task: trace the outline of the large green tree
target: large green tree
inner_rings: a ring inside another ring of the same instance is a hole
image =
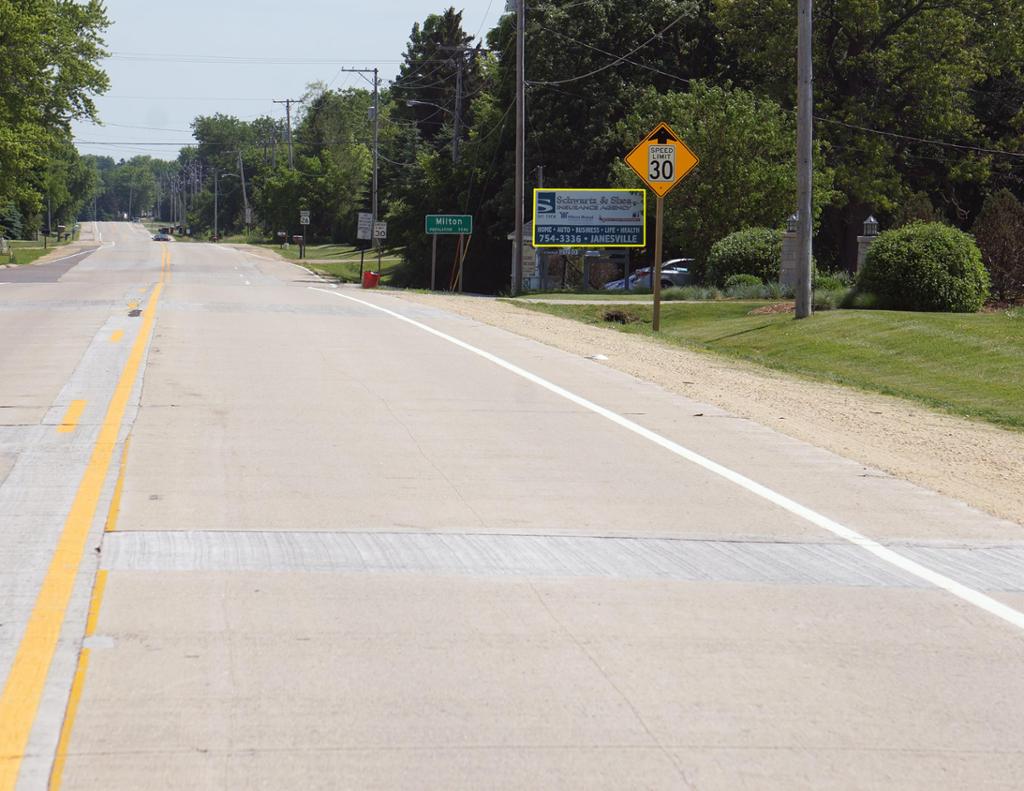
[[[59,168],[50,168],[51,161],[65,158],[72,120],[97,118],[92,96],[106,90],[109,81],[98,63],[104,55],[102,35],[109,24],[103,4],[97,0],[81,3],[68,0],[0,0],[0,204],[17,203],[22,214],[35,216],[35,228],[44,204],[46,187],[55,188],[53,178]]]
[[[991,175],[992,157],[982,152],[930,145],[921,140],[940,140],[985,147],[993,142],[999,125],[1014,114],[980,111],[979,93],[1000,76],[1016,80],[1024,52],[1024,5],[1018,0],[818,0],[814,6],[815,109],[818,135],[828,141],[829,162],[836,170],[836,185],[845,197],[826,220],[828,247],[840,247],[847,265],[855,259],[856,235],[865,216],[872,212],[888,217],[897,214],[901,203],[916,191],[924,191],[951,221],[964,222],[981,196],[977,187]],[[720,0],[715,16],[724,39],[738,56],[737,76],[743,85],[768,94],[790,109],[795,105],[795,8],[791,0]]]
[[[702,162],[665,200],[665,242],[668,256],[696,257],[699,275],[712,245],[731,232],[751,226],[782,227],[795,204],[795,119],[775,102],[742,89],[714,86],[696,80],[687,92],[660,93],[648,88],[627,118],[616,129],[623,150],[638,141],[659,121],[667,121],[697,155]],[[831,189],[832,173],[819,166],[815,176],[816,213],[834,197]],[[622,186],[641,187],[642,183],[625,164],[616,163],[617,182]]]
[[[414,24],[397,78],[389,88],[395,102],[394,115],[397,120],[415,123],[424,141],[436,141],[442,147],[451,143],[457,108],[463,137],[472,121],[471,100],[481,90],[480,50],[472,45],[473,38],[462,28],[462,12],[449,7],[442,14],[430,14],[422,24]],[[461,75],[461,100],[457,99]]]
[[[354,241],[357,212],[365,206],[370,189],[372,170],[372,94],[363,88],[332,91],[321,85],[313,85],[306,95],[306,110],[296,131],[295,138],[309,165],[307,172],[307,208],[311,210],[312,231],[318,236],[336,241]],[[382,121],[387,124],[386,109],[382,114]]]

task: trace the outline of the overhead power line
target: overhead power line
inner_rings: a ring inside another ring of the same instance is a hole
[[[127,95],[103,95],[102,100],[114,99],[117,100],[149,100],[161,102],[170,101],[217,101],[221,102],[225,101],[246,102],[268,102],[273,100],[268,97],[219,97],[201,96]]]
[[[183,142],[159,142],[137,141],[104,141],[82,140],[76,138],[72,140],[76,144],[88,145],[135,146],[176,146],[181,147],[198,145],[195,141]]]
[[[165,131],[189,134],[191,130],[178,128],[171,128],[135,125],[107,122],[103,122],[95,125],[100,128],[114,128],[135,129],[151,131]]]
[[[882,130],[814,115],[814,120],[821,122],[841,126],[877,135],[906,140],[918,143],[1001,156],[1024,159],[1024,153],[984,147],[933,139],[929,139]]]
[[[905,140],[916,143],[1019,159],[1024,159],[1024,152],[1015,152],[948,141],[925,138],[893,132],[814,115],[814,119],[819,122],[842,126],[871,134]],[[629,55],[633,54],[645,44],[625,55],[618,55],[574,38],[553,28],[541,28],[567,40],[616,59],[604,68],[610,68],[623,62],[687,84],[693,80],[629,59]],[[563,83],[582,79],[585,74],[579,77],[560,81],[529,81],[527,85],[554,87]]]
[[[595,75],[613,67],[626,60],[655,41],[659,39],[673,27],[689,16],[689,12],[685,12],[677,17],[656,34],[624,55],[618,57],[612,62],[583,74],[559,80],[545,81],[531,81],[532,85],[559,85],[578,81]]]
[[[255,64],[282,65],[306,65],[363,64],[372,59],[350,59],[328,58],[240,56],[199,54],[171,53],[113,52],[108,57],[112,59],[141,62],[173,62],[177,63],[236,64],[248,65]],[[379,62],[390,63],[401,63],[403,60],[388,60]]]
[[[609,65],[609,67],[624,63],[667,77],[688,85],[692,80],[631,59],[627,56],[618,55],[574,38],[558,30],[552,28],[542,27],[541,29],[559,36],[571,42],[610,57],[617,58],[616,62]],[[528,81],[528,85],[556,86],[558,82],[546,82]]]
[[[474,37],[476,39],[478,39],[483,28],[486,23],[489,14],[493,4],[493,0],[489,0],[488,4],[485,11],[482,19]]]

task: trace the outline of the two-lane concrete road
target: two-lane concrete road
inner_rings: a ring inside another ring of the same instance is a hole
[[[220,246],[152,243],[138,226],[106,224],[100,251],[52,277],[0,285],[0,791],[36,789],[641,788],[755,789],[834,788],[1019,788],[1024,777],[1024,536],[1022,528],[582,359],[495,329],[386,295],[330,286],[291,264]]]

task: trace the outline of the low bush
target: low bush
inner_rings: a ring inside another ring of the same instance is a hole
[[[872,293],[853,288],[847,291],[840,307],[851,309],[875,309],[881,307],[879,299]]]
[[[873,294],[878,307],[907,310],[950,312],[976,312],[988,297],[989,281],[979,250],[972,237],[954,228],[938,223],[916,223],[882,233],[869,249],[864,266],[857,277],[857,291]]]
[[[759,282],[755,283],[740,283],[726,288],[726,295],[731,298],[745,300],[753,300],[766,299],[770,298],[765,284]]]
[[[848,287],[841,287],[839,288],[814,288],[812,295],[812,302],[814,310],[818,311],[833,310],[845,307],[849,294],[853,291]]]
[[[715,243],[709,253],[706,269],[706,278],[709,283],[718,286],[723,286],[731,276],[741,274],[753,275],[763,282],[778,281],[781,258],[781,235],[778,231],[768,228],[755,227],[734,232]]]
[[[726,279],[724,286],[727,290],[733,288],[740,286],[759,286],[763,285],[763,281],[755,275],[747,274],[733,274]]]
[[[836,291],[849,289],[852,284],[852,279],[846,272],[834,273],[814,273],[813,284],[815,290]]]
[[[792,299],[795,295],[795,287],[791,285],[784,285],[778,282],[770,282],[765,285],[765,292],[768,299],[778,300],[781,299]]]
[[[664,301],[694,301],[717,300],[723,298],[723,293],[718,289],[713,287],[695,286],[685,286],[681,287],[673,287],[662,291],[661,296]]]

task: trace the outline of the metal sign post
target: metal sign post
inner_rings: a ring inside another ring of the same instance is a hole
[[[668,125],[662,121],[623,159],[656,195],[656,217],[654,261],[651,270],[651,287],[653,296],[652,329],[656,332],[660,331],[661,285],[661,271],[663,252],[663,230],[664,196],[669,192],[699,164],[699,159]]]
[[[656,227],[654,261],[651,273],[652,292],[653,296],[652,323],[652,329],[656,332],[660,331],[661,285],[661,272],[663,252],[663,214],[664,198],[659,195],[656,199]]]
[[[437,251],[437,235],[432,235],[432,253],[431,268],[430,287],[432,291],[436,289],[436,273]]]
[[[357,236],[357,240],[371,241],[373,237],[373,214],[369,212],[358,212]],[[360,267],[359,282],[362,282],[364,270],[364,262],[366,247],[364,246],[360,248]]]
[[[378,275],[381,274],[381,266],[383,242],[387,237],[387,221],[376,221],[373,225],[373,230],[374,244],[376,245],[378,258],[377,271]]]
[[[306,231],[307,227],[310,223],[310,211],[306,210],[300,210],[300,223],[302,227],[302,239],[300,249],[300,259],[304,259],[306,256]]]
[[[459,293],[463,293],[464,290],[463,285],[465,254],[465,246],[464,248],[465,237],[463,234],[459,234],[457,243],[459,274]]]

